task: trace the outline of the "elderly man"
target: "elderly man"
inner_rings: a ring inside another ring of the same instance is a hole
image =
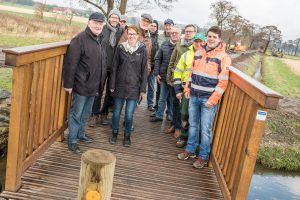
[[[119,23],[121,14],[119,10],[118,9],[115,9],[111,10],[108,16],[108,22],[104,25],[102,33],[103,37],[102,43],[101,44],[103,48],[106,52],[107,58],[107,64],[106,68],[107,70],[107,74],[105,79],[106,83],[106,88],[104,100],[101,111],[100,110],[101,102],[101,98],[103,89],[99,87],[99,96],[95,97],[95,98],[92,111],[92,116],[90,120],[89,125],[91,127],[95,127],[97,123],[98,124],[107,125],[109,124],[108,119],[108,112],[109,108],[112,103],[113,99],[112,99],[110,90],[108,88],[108,84],[110,79],[110,75],[111,67],[113,61],[113,57],[118,43],[121,36],[123,32],[123,29],[121,28]],[[101,113],[101,120],[99,120],[99,116]]]
[[[87,119],[91,113],[94,98],[99,95],[99,88],[103,87],[106,74],[106,52],[101,45],[103,25],[104,25],[105,19],[103,14],[97,12],[90,15],[88,24],[85,30],[74,37],[71,41],[66,53],[63,66],[63,85],[66,92],[73,93],[73,95],[70,112],[68,118],[68,126],[69,130],[68,143],[69,150],[75,153],[79,153],[80,150],[77,144],[77,139],[86,142],[91,142],[94,140],[85,134],[85,126]]]

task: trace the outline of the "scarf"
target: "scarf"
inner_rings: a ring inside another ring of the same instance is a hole
[[[183,42],[184,47],[185,46],[189,46],[192,45],[193,41],[194,40],[188,40],[184,39]]]
[[[116,33],[118,29],[118,25],[117,27],[113,27],[109,24],[111,23],[107,23],[107,26],[110,31],[110,33],[109,42],[110,46],[114,48],[116,45]]]
[[[125,49],[125,51],[130,53],[131,54],[137,50],[140,46],[140,42],[138,40],[135,46],[133,47],[130,46],[128,42],[128,39],[127,41],[122,43],[122,44]]]

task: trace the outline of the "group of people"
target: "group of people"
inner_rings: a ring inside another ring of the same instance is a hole
[[[176,146],[181,148],[186,146],[184,151],[176,156],[181,160],[196,157],[196,150],[199,146],[198,158],[193,164],[194,168],[202,168],[207,163],[211,148],[212,125],[219,101],[227,86],[231,61],[224,49],[221,40],[221,30],[215,26],[208,29],[206,35],[197,32],[197,27],[191,23],[184,27],[184,37],[181,38],[181,28],[170,19],[164,20],[164,32],[159,34],[158,29],[159,23],[149,14],[142,14],[138,25],[126,25],[126,17],[122,16],[118,9],[114,9],[108,14],[107,23],[104,15],[97,12],[90,15],[86,29],[74,37],[71,41],[64,59],[63,72],[63,83],[65,91],[73,94],[71,108],[68,117],[68,126],[69,130],[68,141],[68,149],[75,153],[81,152],[76,141],[92,142],[93,138],[85,134],[85,126],[89,118],[89,127],[110,124],[108,118],[109,108],[114,109],[111,121],[112,132],[109,142],[115,144],[119,135],[120,123],[120,118],[123,106],[125,105],[124,125],[125,125],[123,145],[127,147],[131,145],[130,135],[134,128],[133,123],[133,117],[135,109],[142,99],[147,96],[148,110],[152,112],[150,116],[150,123],[162,122],[165,112],[167,120],[171,121],[171,126],[164,131],[168,133],[172,133],[177,140]],[[106,87],[104,101],[101,108],[101,98]]]

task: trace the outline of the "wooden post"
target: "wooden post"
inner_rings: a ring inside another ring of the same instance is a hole
[[[78,200],[110,200],[111,196],[113,180],[114,173],[116,160],[115,156],[111,153],[107,151],[96,149],[88,150],[82,155],[79,186],[78,195]]]

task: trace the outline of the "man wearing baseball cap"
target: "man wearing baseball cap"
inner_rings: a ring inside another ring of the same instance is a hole
[[[105,16],[98,12],[91,14],[89,18],[88,24],[85,30],[77,35],[72,39],[65,55],[63,67],[63,86],[65,91],[73,95],[70,112],[68,118],[68,126],[69,130],[68,141],[68,149],[74,153],[79,153],[80,150],[77,144],[77,140],[80,140],[84,142],[91,142],[94,140],[85,134],[85,126],[87,119],[91,113],[95,96],[99,95],[98,89],[103,87],[106,74],[106,51],[102,49],[101,44],[102,37],[101,33],[105,22]]]
[[[166,19],[164,22],[164,31],[162,35],[161,33],[158,37],[158,40],[159,48],[163,42],[169,39],[170,39],[170,32],[173,25],[174,27],[174,23],[172,19]]]

